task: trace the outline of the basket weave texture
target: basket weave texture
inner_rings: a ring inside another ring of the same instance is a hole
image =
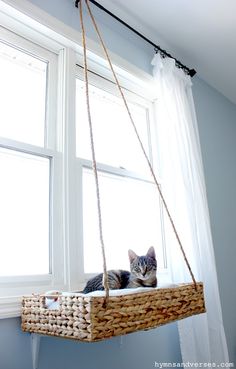
[[[101,340],[141,330],[146,330],[157,327],[164,324],[205,312],[205,308],[203,290],[203,284],[199,282],[196,290],[194,284],[182,284],[172,288],[156,289],[150,291],[118,296],[109,297],[108,304],[104,307],[104,297],[100,297],[81,295],[59,296],[59,310],[50,310],[45,307],[45,296],[35,295],[23,297],[22,304],[22,330],[24,331],[47,335],[56,336],[90,342]]]

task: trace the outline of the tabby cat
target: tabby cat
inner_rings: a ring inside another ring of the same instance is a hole
[[[134,251],[130,250],[128,252],[130,263],[130,272],[125,270],[108,270],[108,278],[109,288],[112,289],[136,288],[139,287],[156,287],[157,285],[156,271],[157,267],[157,264],[154,247],[150,247],[146,255],[144,256],[138,256]],[[102,283],[103,273],[101,273],[96,276],[90,279],[87,283],[82,293],[87,293],[98,290],[105,290]]]

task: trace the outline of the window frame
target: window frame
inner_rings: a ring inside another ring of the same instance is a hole
[[[82,200],[76,190],[81,184],[81,180],[78,176],[76,158],[75,130],[75,95],[76,63],[82,64],[83,57],[80,32],[46,13],[37,6],[26,0],[0,0],[0,30],[6,34],[11,33],[11,37],[20,38],[22,42],[33,43],[34,47],[42,49],[46,52],[53,53],[58,60],[57,68],[52,68],[50,76],[52,82],[57,80],[57,90],[50,91],[48,95],[50,111],[49,116],[51,129],[48,133],[47,140],[48,150],[46,156],[53,157],[53,184],[52,188],[53,196],[53,208],[54,216],[52,222],[54,243],[59,245],[60,251],[57,255],[56,261],[58,266],[56,276],[60,282],[57,289],[78,290],[84,282],[84,277],[81,265],[83,258],[83,249],[77,246],[82,239],[81,219],[78,210]],[[156,99],[156,89],[153,78],[147,73],[130,63],[113,52],[108,51],[113,62],[113,66],[123,87],[136,93],[154,103]],[[111,79],[111,73],[99,44],[91,39],[87,38],[89,69],[107,79]],[[0,298],[0,319],[19,316],[21,309],[21,293],[14,293],[12,289],[8,295]],[[18,144],[20,150],[31,153],[35,148],[30,145],[0,138],[0,143],[13,148]],[[55,285],[51,283],[42,284],[39,277],[35,283],[40,293],[48,289],[54,289]],[[168,283],[171,282],[171,274],[168,267],[158,279]],[[28,287],[27,293],[36,292],[36,289],[24,282]],[[167,249],[167,262],[169,259],[169,250]],[[40,151],[41,149],[37,148],[40,154],[46,154]],[[14,286],[18,286],[17,281]]]
[[[21,51],[36,57],[48,63],[47,70],[47,83],[45,101],[45,124],[44,147],[34,145],[4,137],[0,137],[0,147],[32,155],[36,157],[44,157],[49,159],[50,163],[50,180],[49,187],[50,215],[49,226],[50,230],[49,241],[49,247],[50,269],[48,274],[17,276],[6,276],[0,277],[0,317],[1,315],[1,303],[5,299],[18,302],[20,295],[35,292],[42,292],[47,288],[60,288],[65,286],[64,277],[64,265],[60,260],[64,253],[62,241],[62,232],[57,231],[61,216],[61,193],[58,193],[58,180],[62,165],[62,159],[57,147],[57,142],[55,133],[57,129],[56,124],[57,119],[56,116],[57,112],[55,108],[57,100],[57,70],[58,58],[56,54],[39,46],[24,38],[0,27],[0,41]],[[55,252],[55,245],[57,245],[57,252]]]
[[[122,87],[125,91],[126,96],[128,101],[143,106],[147,111],[147,120],[149,140],[149,159],[155,171],[158,170],[159,164],[158,160],[157,135],[154,112],[154,101],[139,95],[140,91],[133,86],[129,84],[129,80],[122,78]],[[83,195],[82,191],[83,185],[83,167],[92,170],[93,165],[91,160],[85,159],[80,157],[76,157],[76,168],[78,189],[77,193],[78,214],[80,222],[80,236],[78,240],[80,251],[80,275],[81,281],[80,285],[81,289],[87,281],[97,273],[84,273],[83,230],[83,205]],[[90,84],[100,89],[113,94],[118,97],[120,97],[120,93],[116,85],[111,78],[103,74],[101,70],[96,68],[88,71],[88,79]],[[123,177],[140,180],[149,183],[153,183],[152,177],[147,175],[141,174],[137,172],[131,171],[124,168],[120,168],[109,165],[103,163],[97,162],[97,170],[106,173]],[[163,250],[164,268],[158,268],[158,274],[157,272],[158,281],[162,283],[170,283],[169,253],[166,246],[165,233],[165,219],[163,213],[163,207],[160,200],[160,204],[162,235]],[[76,77],[82,81],[84,80],[83,68],[77,63],[76,73]],[[161,182],[160,178],[157,179]]]

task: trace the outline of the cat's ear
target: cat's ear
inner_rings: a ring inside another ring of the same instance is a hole
[[[154,259],[156,259],[155,251],[153,246],[151,246],[148,250],[147,254],[145,255],[149,257],[150,257]]]
[[[130,263],[132,263],[137,257],[137,255],[133,250],[129,249],[128,252]]]

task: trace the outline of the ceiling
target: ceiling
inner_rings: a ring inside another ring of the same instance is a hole
[[[199,77],[215,88],[229,99],[236,104],[236,0],[200,0],[196,1],[184,0],[99,0],[99,3],[115,14],[154,42],[164,48],[186,65],[196,70]]]

